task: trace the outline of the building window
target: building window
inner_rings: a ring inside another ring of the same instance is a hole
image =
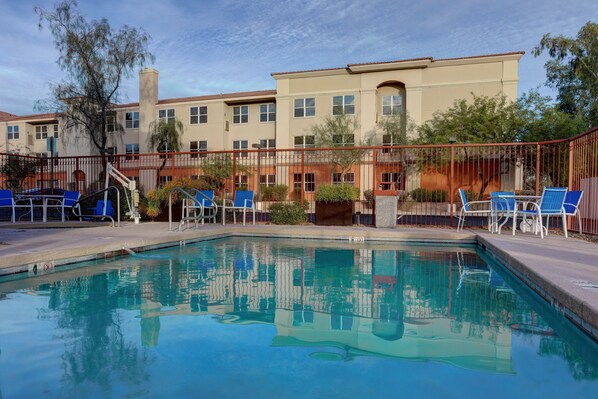
[[[353,172],[349,172],[344,175],[343,177],[341,173],[333,173],[332,176],[332,183],[335,184],[347,184],[354,185],[355,183],[355,175]]]
[[[275,104],[271,103],[272,104],[261,104],[260,107],[260,122],[272,122],[276,121],[276,108]]]
[[[351,114],[355,114],[355,102],[354,95],[347,95],[345,96],[333,96],[333,115]]]
[[[248,141],[246,140],[236,140],[238,141],[233,141],[233,150],[247,150],[248,148]],[[236,154],[235,152],[235,157],[241,157],[245,158],[249,156],[247,152],[243,152],[241,153],[237,152]]]
[[[139,112],[126,112],[125,115],[125,128],[130,129],[135,129],[139,128]]]
[[[352,134],[343,134],[339,135],[333,135],[333,143],[335,147],[347,147],[354,146],[354,135]]]
[[[175,120],[175,109],[167,109],[163,110],[159,110],[159,120],[162,121],[169,123],[173,123]]]
[[[304,190],[306,192],[315,192],[315,174],[313,173],[305,173],[305,177]],[[294,179],[293,188],[296,189],[301,189],[302,177],[303,176],[299,173],[295,173],[294,175]]]
[[[233,107],[233,123],[236,124],[241,124],[248,123],[248,106],[244,105],[246,106],[237,106]]]
[[[125,146],[125,150],[127,155],[139,154],[139,144],[126,144]],[[139,159],[139,157],[137,156],[127,156],[126,159]]]
[[[304,136],[294,136],[294,147],[297,148],[314,148],[315,146],[315,136],[311,135],[308,135]]]
[[[310,117],[315,116],[315,98],[301,98],[294,100],[294,117],[300,118],[301,117]]]
[[[58,124],[54,124],[53,127],[53,136],[54,138],[58,138],[58,128],[59,128]]]
[[[381,176],[381,181],[380,188],[383,190],[398,190],[402,189],[402,174],[398,172],[384,172]]]
[[[399,115],[402,111],[402,97],[397,95],[398,96],[382,96],[382,115]]]
[[[349,303],[333,303],[331,307],[331,330],[351,330],[353,323],[353,305]]]
[[[159,185],[161,186],[167,183],[172,181],[172,176],[168,175],[164,176],[159,176]]]
[[[293,326],[300,326],[308,324],[313,324],[314,318],[314,313],[312,305],[304,305],[296,303],[293,306]]]
[[[207,142],[206,140],[203,140],[199,141],[191,141],[190,144],[190,152],[194,153],[198,153],[196,154],[191,154],[191,158],[202,158],[206,157],[207,147]]]
[[[7,131],[8,139],[10,140],[14,140],[19,139],[19,126],[17,125],[13,125],[15,126],[7,126]]]
[[[47,139],[48,130],[48,126],[44,125],[42,126],[37,126],[35,127],[36,135],[36,139],[38,140]]]
[[[239,175],[235,176],[235,188],[238,189],[246,189],[248,185],[248,176],[244,175]]]
[[[269,174],[267,175],[260,175],[260,186],[265,187],[270,187],[275,185],[276,183],[275,175],[273,174]]]
[[[114,115],[108,115],[110,116],[106,116],[106,131],[109,132],[115,132],[116,130],[116,119]]]
[[[198,107],[191,107],[190,110],[190,124],[204,124],[208,122],[207,110],[207,106],[202,106]]]
[[[275,149],[276,147],[275,143],[275,139],[261,139],[260,142],[260,148],[263,149]],[[259,154],[262,157],[274,157],[276,156],[276,152],[263,152]]]

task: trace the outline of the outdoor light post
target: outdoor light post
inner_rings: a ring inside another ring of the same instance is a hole
[[[260,201],[260,190],[261,180],[260,182],[261,176],[261,153],[257,152],[257,173],[258,177],[257,178],[257,182],[256,197],[257,201]],[[252,143],[252,148],[259,150],[261,149],[261,144],[259,143],[254,143],[253,145]]]
[[[457,140],[455,136],[450,136],[449,141],[450,144],[455,144]]]

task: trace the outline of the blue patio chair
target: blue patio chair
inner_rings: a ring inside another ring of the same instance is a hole
[[[500,192],[492,192],[490,202],[491,200],[492,227],[495,228],[497,233],[500,234],[503,226],[507,223],[508,219],[512,215],[515,208],[515,192]],[[499,217],[505,217],[504,221],[499,225]]]
[[[222,219],[224,225],[225,223],[226,216],[225,214],[226,210],[232,210],[234,223],[236,224],[236,211],[243,211],[243,225],[245,225],[246,215],[247,211],[251,211],[253,214],[253,224],[255,224],[255,215],[254,196],[254,192],[250,190],[237,190],[235,193],[234,200],[225,200],[223,208],[224,213]]]
[[[103,200],[98,200],[95,207],[91,208],[93,217],[101,219],[101,216],[105,216],[111,218],[114,216],[114,209],[110,200],[105,201]]]
[[[197,217],[198,210],[202,212],[201,217],[202,225],[205,219],[211,219],[215,221],[218,209],[217,205],[214,200],[215,195],[213,190],[197,190],[195,195],[196,200],[200,205],[194,202],[192,202],[189,208]]]
[[[66,211],[72,210],[73,206],[79,207],[78,201],[80,197],[79,191],[65,191],[62,198],[45,198],[46,204],[46,209],[54,208],[60,211],[61,215],[61,221],[64,222],[67,215]]]
[[[579,208],[581,200],[583,196],[583,191],[568,191],[565,197],[564,207],[565,215],[573,217],[577,217],[579,228],[579,233],[581,234],[583,233],[582,228],[582,221],[581,214]]]
[[[488,221],[489,231],[491,231],[491,223],[490,219],[491,213],[491,201],[467,201],[465,191],[463,188],[458,190],[462,205],[458,217],[458,222],[457,231],[462,231],[464,226],[466,215],[485,215],[488,217]],[[475,209],[481,204],[485,205],[485,207],[481,209]]]
[[[0,190],[0,208],[10,208],[11,212],[11,222],[16,224],[16,210],[19,208],[28,208],[31,222],[33,222],[33,203],[31,198],[21,199],[15,199],[11,190]]]
[[[513,235],[515,235],[517,216],[518,214],[523,216],[524,220],[528,217],[532,217],[534,221],[533,225],[538,227],[533,229],[537,235],[538,229],[543,239],[545,228],[548,235],[548,229],[543,224],[543,217],[556,216],[561,216],[565,237],[568,237],[567,233],[566,218],[564,207],[565,197],[567,192],[567,188],[550,187],[546,187],[538,203],[532,202],[528,202],[532,209],[525,209],[519,210],[515,208],[513,216]]]

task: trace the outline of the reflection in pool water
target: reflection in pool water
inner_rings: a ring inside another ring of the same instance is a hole
[[[225,239],[108,261],[39,276],[0,283],[0,397],[52,396],[67,397],[384,397],[408,395],[412,397],[489,397],[520,396],[523,391],[529,397],[591,397],[598,390],[597,345],[528,291],[515,283],[471,248],[435,248],[317,242],[247,239]]]

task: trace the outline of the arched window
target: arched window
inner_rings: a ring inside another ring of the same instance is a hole
[[[381,116],[404,115],[406,111],[406,92],[404,83],[393,81],[391,82],[384,82],[377,87],[377,113]]]

